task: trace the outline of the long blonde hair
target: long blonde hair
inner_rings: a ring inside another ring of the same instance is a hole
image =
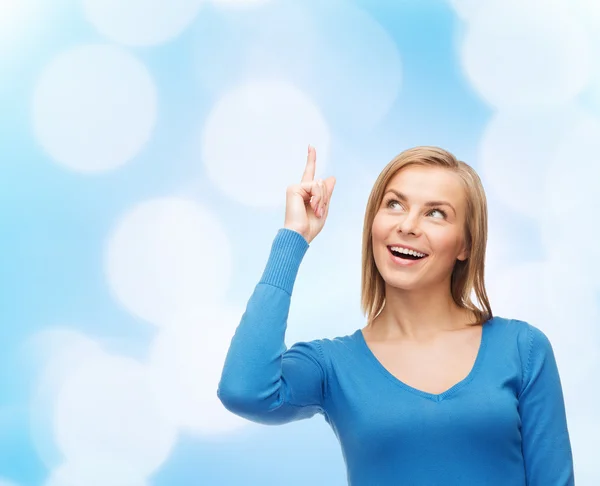
[[[372,242],[372,225],[389,181],[402,169],[412,165],[435,167],[440,167],[453,171],[463,180],[467,199],[465,231],[469,257],[463,261],[457,260],[451,274],[451,294],[454,301],[459,307],[472,311],[478,323],[483,323],[493,316],[485,287],[484,278],[485,257],[487,240],[487,202],[482,183],[477,173],[467,164],[459,160],[452,154],[440,148],[423,146],[406,150],[391,160],[378,177],[370,194],[365,213],[363,231],[362,252],[361,307],[369,324],[385,307],[385,283],[375,263]],[[477,301],[478,305],[473,302],[473,294]]]

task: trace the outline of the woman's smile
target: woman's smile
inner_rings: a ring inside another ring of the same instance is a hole
[[[413,266],[417,265],[428,258],[428,255],[421,253],[415,255],[416,252],[408,253],[402,253],[398,251],[391,249],[397,247],[388,247],[388,251],[390,255],[392,262],[397,265],[404,267]]]

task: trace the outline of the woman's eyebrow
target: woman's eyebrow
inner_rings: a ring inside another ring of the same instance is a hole
[[[441,201],[429,201],[423,204],[428,207],[437,206],[447,206],[451,208],[455,215],[456,211],[454,207],[449,202],[439,200]],[[404,202],[407,202],[408,198],[402,193],[399,192],[394,189],[389,189],[386,193],[386,194],[390,192],[394,193],[398,199]]]

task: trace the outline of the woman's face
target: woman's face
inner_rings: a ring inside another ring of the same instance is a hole
[[[466,197],[462,181],[457,174],[444,168],[417,166],[410,166],[399,171],[390,181],[385,190],[383,199],[374,219],[372,227],[372,240],[375,263],[385,282],[390,286],[405,290],[425,289],[449,280],[456,260],[465,260],[468,256],[465,244]],[[390,247],[395,247],[395,251],[407,247],[417,251],[411,255],[404,253],[394,255]]]

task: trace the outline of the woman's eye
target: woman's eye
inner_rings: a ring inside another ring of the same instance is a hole
[[[430,214],[437,213],[441,216],[436,216],[437,219],[437,217],[446,218],[446,213],[443,211],[439,209],[433,209],[430,213]]]
[[[435,208],[437,209],[433,209],[427,214],[433,214],[437,213],[438,214],[434,217],[437,219],[438,218],[446,219],[447,215],[443,210],[439,209]],[[386,208],[391,208],[393,204],[397,204],[401,207],[402,207],[401,203],[397,200],[393,199],[390,199],[386,204]]]

